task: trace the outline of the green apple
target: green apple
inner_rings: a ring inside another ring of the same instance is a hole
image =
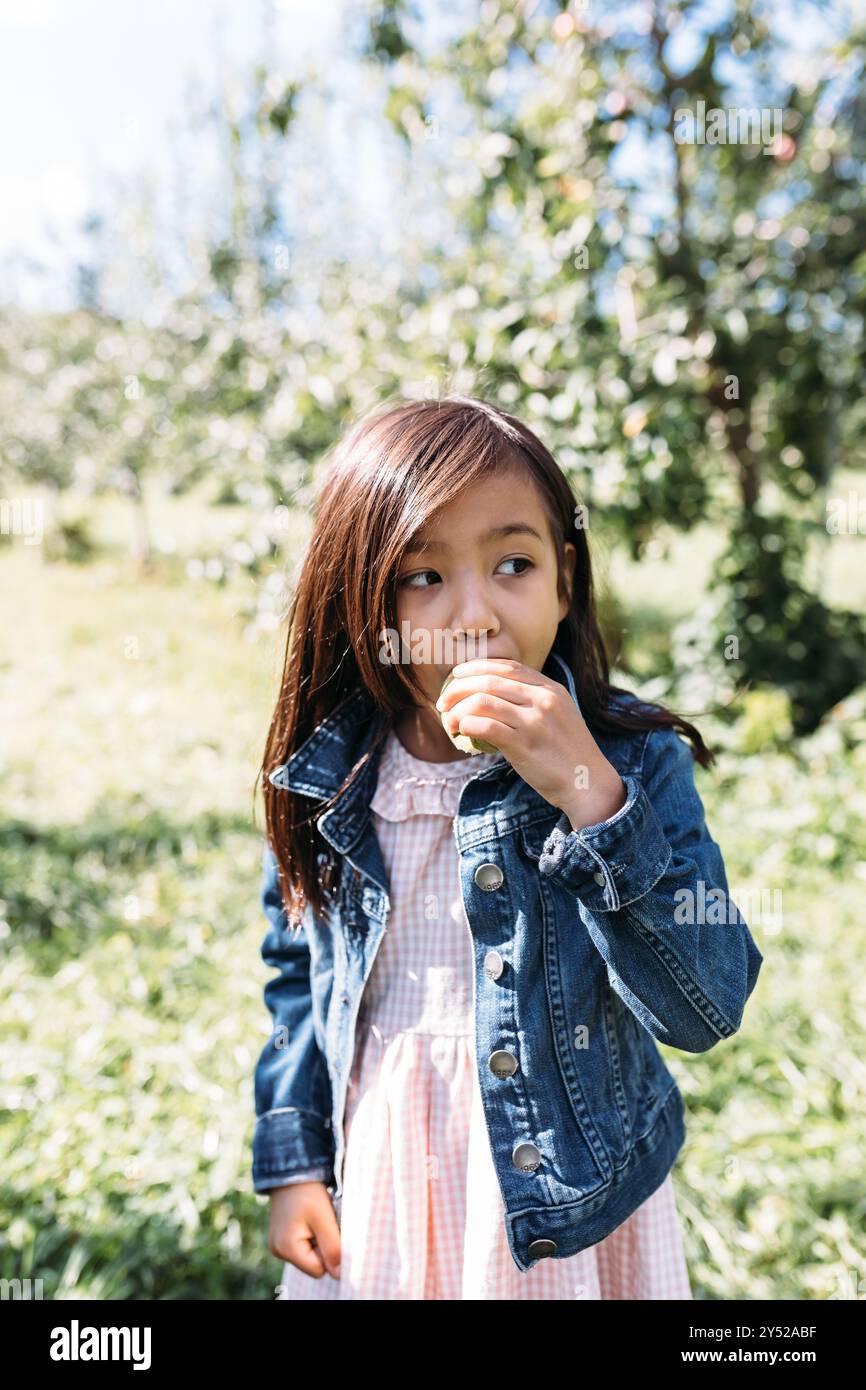
[[[495,753],[500,752],[496,747],[485,740],[461,734],[452,734],[445,723],[444,712],[440,712],[440,718],[451,742],[461,751],[472,754],[479,753]],[[441,686],[440,697],[454,677],[450,672]]]

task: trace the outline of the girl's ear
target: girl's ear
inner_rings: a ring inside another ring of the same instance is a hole
[[[576,549],[573,543],[565,543],[564,550],[563,575],[566,591],[560,600],[560,621],[566,616],[572,600],[574,569],[576,561]]]

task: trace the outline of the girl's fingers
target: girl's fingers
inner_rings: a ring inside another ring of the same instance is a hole
[[[313,1221],[299,1222],[289,1230],[275,1253],[311,1277],[321,1278],[326,1272],[339,1279],[340,1259],[340,1239],[338,1227],[335,1235],[328,1225]]]
[[[524,684],[516,680],[493,674],[483,674],[463,677],[455,676],[440,695],[437,707],[440,714],[471,694],[489,694],[498,696],[501,700],[518,705],[525,705],[531,703],[531,698]],[[483,681],[483,689],[478,688]]]
[[[515,713],[515,702],[503,700],[487,692],[474,692],[461,699],[456,706],[448,709],[447,714],[442,713],[442,722],[452,734],[457,735],[461,732],[461,723],[472,717],[496,720],[500,724],[516,731],[520,728],[519,717]],[[471,732],[467,729],[463,731],[468,735]]]
[[[316,1278],[322,1277],[325,1272],[325,1264],[319,1251],[316,1246],[311,1227],[307,1225],[304,1229],[300,1225],[291,1232],[282,1257],[306,1274]]]
[[[330,1210],[322,1210],[312,1219],[311,1224],[319,1258],[324,1261],[324,1266],[334,1278],[339,1278],[341,1255],[341,1231],[329,1197],[328,1202]]]

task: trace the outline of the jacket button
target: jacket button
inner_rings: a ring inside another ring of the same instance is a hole
[[[552,1239],[541,1238],[533,1241],[529,1246],[527,1252],[527,1256],[532,1259],[551,1256],[556,1253],[557,1245]]]
[[[492,1053],[488,1060],[489,1069],[498,1079],[504,1079],[513,1075],[518,1068],[518,1062],[514,1054],[506,1050],[497,1050]]]
[[[492,980],[500,977],[504,969],[504,961],[502,956],[496,950],[490,950],[485,954],[484,961],[484,971],[488,978]]]
[[[478,866],[475,871],[474,876],[475,883],[484,891],[491,891],[499,888],[504,880],[503,872],[497,864],[491,863],[486,863]]]
[[[604,876],[601,872],[595,872],[593,877],[597,884],[604,887],[605,881]]]
[[[516,1144],[512,1154],[512,1160],[515,1167],[524,1172],[536,1171],[541,1162],[541,1152],[534,1143],[526,1141]]]

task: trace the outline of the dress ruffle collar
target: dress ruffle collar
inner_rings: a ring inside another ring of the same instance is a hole
[[[499,754],[484,753],[451,762],[437,763],[419,759],[409,753],[394,731],[390,730],[382,753],[376,790],[371,800],[371,809],[387,820],[401,821],[418,814],[438,814],[452,817],[456,815],[461,790],[466,780],[497,761]]]

